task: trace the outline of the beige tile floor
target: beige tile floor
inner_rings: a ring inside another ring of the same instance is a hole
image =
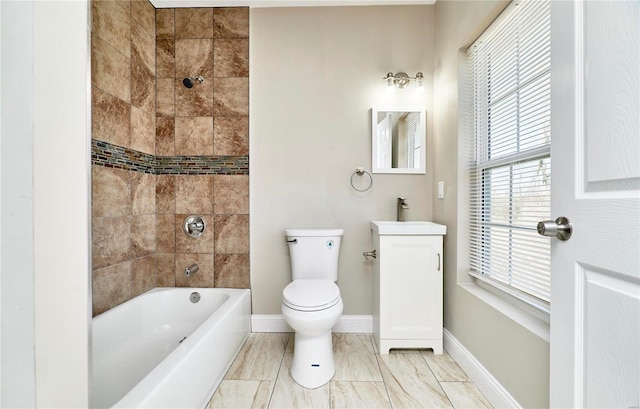
[[[212,398],[207,408],[243,409],[256,408],[308,408],[313,409],[364,408],[368,409],[387,408],[493,408],[466,375],[448,354],[436,355],[430,350],[415,350],[393,351],[388,355],[377,354],[371,334],[333,334],[336,373],[329,383],[316,389],[306,389],[300,386],[290,377],[289,370],[293,354],[293,335],[286,333],[252,333]]]

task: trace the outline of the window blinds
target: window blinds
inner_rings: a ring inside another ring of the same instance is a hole
[[[469,160],[471,275],[547,310],[550,297],[550,244],[548,238],[539,236],[536,231],[537,221],[550,219],[550,1],[523,0],[512,4],[468,50],[473,116],[472,120],[473,142]]]

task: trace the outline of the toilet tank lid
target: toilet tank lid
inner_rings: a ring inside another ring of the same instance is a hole
[[[343,236],[343,229],[285,229],[285,235],[289,237],[324,237]]]

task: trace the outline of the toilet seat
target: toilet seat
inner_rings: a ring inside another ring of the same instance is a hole
[[[283,291],[283,304],[292,309],[300,311],[318,311],[327,309],[339,303],[340,299],[340,291],[337,285],[331,280],[301,279],[303,280],[295,280],[285,287]]]

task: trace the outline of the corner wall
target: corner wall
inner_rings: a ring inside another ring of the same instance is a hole
[[[462,50],[468,47],[506,6],[509,2],[499,1],[452,1],[440,0],[435,5],[436,30],[435,39],[434,106],[434,181],[445,181],[445,199],[433,201],[433,221],[448,225],[448,232],[444,242],[444,325],[481,363],[507,390],[523,407],[543,408],[549,406],[549,343],[518,324],[464,289],[458,284],[468,278],[469,265],[468,261],[465,193],[462,189],[465,173],[463,159],[465,152],[460,152],[461,144],[458,127],[459,106],[458,96],[459,86],[458,81]]]
[[[290,263],[284,233],[285,228],[344,228],[340,259],[338,283],[345,306],[344,315],[372,314],[372,262],[364,259],[361,253],[372,249],[369,221],[374,220],[396,220],[396,197],[407,196],[410,209],[407,217],[412,220],[431,220],[433,154],[427,153],[427,175],[373,174],[373,187],[365,193],[356,192],[350,185],[350,178],[359,165],[371,171],[371,106],[419,104],[427,110],[427,152],[431,150],[433,121],[432,82],[434,22],[433,6],[370,6],[366,7],[318,7],[251,9],[251,91],[250,95],[251,163],[251,273],[253,314],[281,314],[282,289],[291,281]],[[384,77],[388,71],[406,71],[410,76],[421,70],[425,77],[426,92],[422,95],[415,94],[412,89],[398,90],[392,95],[387,94]]]

